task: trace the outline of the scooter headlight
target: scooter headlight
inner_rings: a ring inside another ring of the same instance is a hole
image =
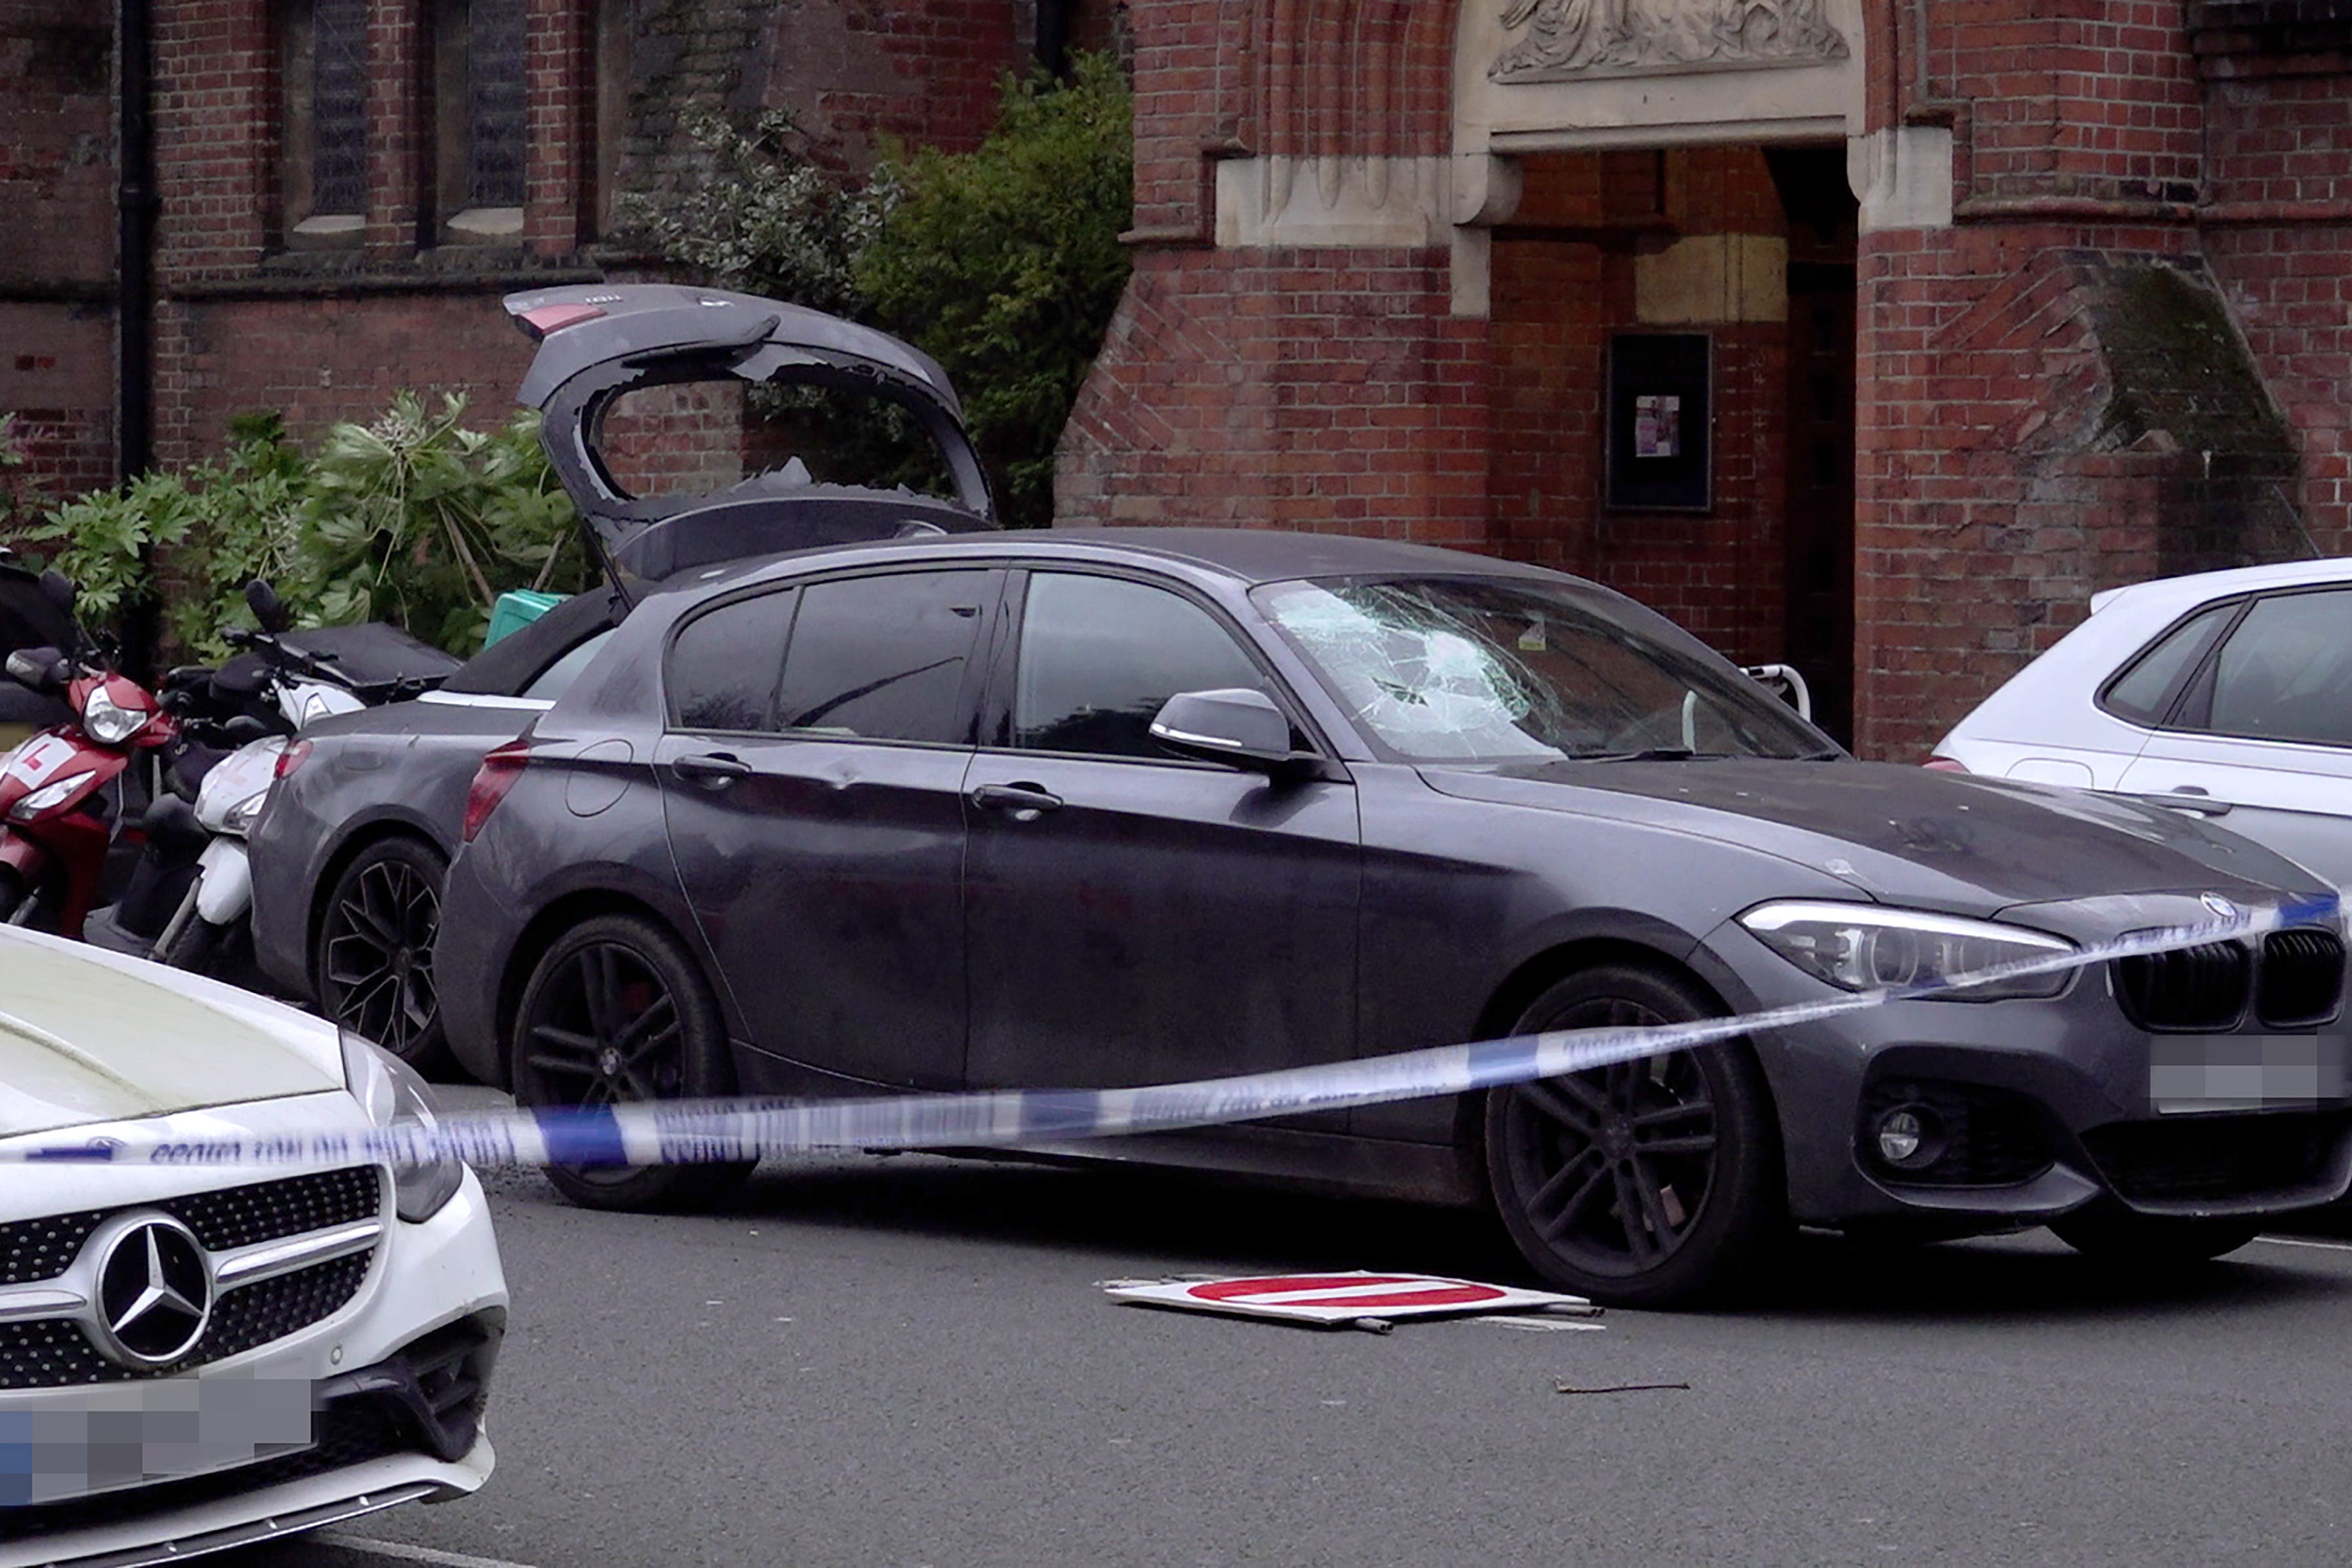
[[[119,746],[131,739],[152,721],[153,713],[124,708],[114,701],[102,683],[91,689],[80,714],[81,726],[90,737],[104,745]]]
[[[2074,943],[2054,935],[1986,921],[1867,905],[1808,901],[1765,904],[1739,916],[1739,923],[1783,958],[1832,985],[1852,992],[1940,986],[2007,965],[2055,959],[2076,951]],[[2072,979],[2071,968],[2054,967],[1947,989],[1934,999],[1971,1002],[2058,995]]]
[[[223,829],[228,834],[240,837],[249,837],[271,791],[266,787],[251,794],[231,805],[224,815],[222,821]]]
[[[407,1122],[428,1130],[438,1126],[438,1116],[432,1091],[422,1078],[400,1059],[345,1028],[341,1034],[347,1087],[377,1126],[389,1127]],[[423,1222],[439,1212],[459,1190],[466,1166],[455,1157],[443,1155],[416,1163],[394,1163],[396,1214],[404,1221]]]

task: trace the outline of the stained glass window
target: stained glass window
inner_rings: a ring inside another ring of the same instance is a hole
[[[362,213],[366,202],[367,0],[314,0],[311,126],[311,211],[322,214]]]
[[[526,127],[525,77],[525,0],[471,0],[467,55],[468,136],[467,156],[467,205],[475,207],[515,207],[524,204]]]

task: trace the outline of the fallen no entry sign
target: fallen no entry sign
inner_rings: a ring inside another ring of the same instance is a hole
[[[1339,1326],[1360,1321],[1590,1307],[1582,1298],[1432,1276],[1354,1271],[1255,1277],[1112,1287],[1107,1292],[1112,1300],[1139,1304]]]

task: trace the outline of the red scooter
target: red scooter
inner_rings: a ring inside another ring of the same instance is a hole
[[[159,763],[178,735],[178,724],[154,695],[129,679],[84,659],[79,647],[67,653],[52,647],[17,649],[5,659],[6,675],[35,692],[61,695],[77,718],[34,734],[0,761],[0,918],[78,937],[98,897],[110,850],[142,801],[125,797],[134,762],[152,752]],[[75,592],[69,581],[52,572],[42,578],[42,594],[69,614]],[[134,797],[152,798],[152,781],[131,792]]]

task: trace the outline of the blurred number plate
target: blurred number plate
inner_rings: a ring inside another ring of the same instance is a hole
[[[2150,1099],[2157,1111],[2206,1111],[2328,1101],[2342,1098],[2347,1084],[2345,1039],[2338,1033],[2314,1033],[2273,1036],[2157,1037],[2151,1052]]]
[[[217,1470],[303,1450],[313,1444],[310,1383],[305,1378],[248,1376],[178,1378],[86,1387],[49,1394],[0,1395],[0,1507],[49,1503],[142,1484]]]

